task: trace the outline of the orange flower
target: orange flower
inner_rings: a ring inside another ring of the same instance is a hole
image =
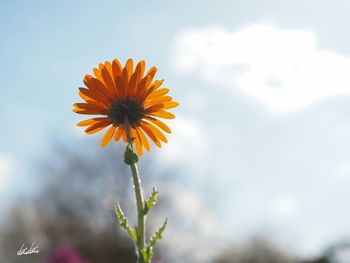
[[[172,97],[168,96],[169,89],[161,87],[163,80],[153,80],[157,70],[157,67],[151,67],[144,77],[145,65],[145,61],[139,61],[134,70],[133,59],[128,59],[123,69],[119,61],[116,58],[112,63],[108,61],[93,70],[95,76],[87,75],[84,78],[84,83],[87,88],[80,87],[79,95],[86,102],[82,103],[75,103],[73,111],[80,114],[97,115],[102,115],[102,117],[93,118],[82,121],[76,125],[86,127],[85,132],[88,134],[92,134],[109,127],[101,142],[101,146],[105,147],[113,137],[117,142],[121,137],[126,143],[127,139],[127,128],[129,130],[138,154],[142,156],[142,149],[144,148],[148,151],[150,146],[145,134],[159,147],[161,147],[161,141],[167,144],[167,139],[162,131],[171,133],[170,127],[157,118],[172,119],[176,116],[166,110],[179,106],[179,103],[172,101]]]

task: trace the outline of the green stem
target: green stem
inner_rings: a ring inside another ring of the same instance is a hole
[[[144,214],[144,203],[140,181],[140,179],[136,163],[132,163],[134,164],[130,165],[131,169],[135,193],[137,206],[138,222],[138,226],[137,230],[138,240],[137,244],[138,248],[138,261],[139,263],[143,263],[142,256],[142,251],[145,245],[145,232],[144,219],[145,221]],[[126,131],[127,135],[127,139],[132,148],[133,147],[132,140],[130,133],[130,131],[127,127]]]

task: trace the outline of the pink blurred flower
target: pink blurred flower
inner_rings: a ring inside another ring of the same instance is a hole
[[[91,263],[90,261],[86,261],[82,259],[79,253],[74,249],[70,247],[66,246],[60,246],[62,247],[58,247],[53,251],[52,251],[48,258],[44,261],[41,263]]]

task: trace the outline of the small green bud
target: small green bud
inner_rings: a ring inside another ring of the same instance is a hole
[[[138,158],[137,154],[134,153],[132,149],[130,144],[127,144],[124,155],[124,162],[128,165],[133,165],[133,164],[138,162]]]

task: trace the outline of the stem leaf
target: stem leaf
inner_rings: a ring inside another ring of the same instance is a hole
[[[118,218],[120,225],[120,227],[126,231],[131,238],[135,241],[137,241],[137,235],[135,229],[133,229],[128,225],[127,220],[118,202],[115,207],[115,212]]]
[[[153,256],[153,248],[149,245],[147,245],[141,252],[143,259],[144,262],[147,263],[151,263],[151,260]]]
[[[157,191],[155,187],[154,187],[152,192],[149,198],[145,203],[144,208],[144,215],[146,215],[156,204],[158,200],[157,201],[157,196],[159,192]]]
[[[162,235],[164,232],[166,228],[167,224],[167,218],[166,218],[163,224],[155,233],[151,238],[150,240],[150,244],[148,245],[153,248],[155,246],[156,242],[162,239]]]

